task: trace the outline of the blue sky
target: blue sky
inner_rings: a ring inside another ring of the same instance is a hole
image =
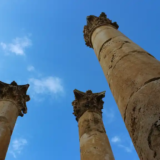
[[[120,26],[119,30],[150,53],[160,60],[160,50],[159,46],[160,40],[159,18],[160,12],[159,8],[160,4],[160,0],[91,0],[33,0],[0,0],[0,57],[0,69],[1,81],[8,83],[14,80],[19,84],[24,84],[29,83],[30,87],[27,93],[31,96],[31,101],[27,103],[28,109],[28,113],[23,118],[19,117],[16,124],[12,137],[6,160],[80,160],[79,138],[78,133],[78,126],[74,116],[72,115],[73,109],[71,103],[74,99],[73,89],[77,89],[84,91],[90,89],[94,92],[106,91],[106,96],[104,100],[103,120],[113,151],[116,160],[137,160],[139,159],[135,151],[120,114],[117,106],[111,93],[99,63],[93,50],[85,46],[83,35],[83,27],[86,23],[86,16],[90,15],[94,15],[98,16],[102,11],[106,13],[111,20],[116,21]]]

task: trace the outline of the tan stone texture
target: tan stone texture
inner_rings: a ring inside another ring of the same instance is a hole
[[[4,160],[5,154],[6,156],[6,151],[7,151],[10,140],[10,138],[12,134],[15,123],[18,116],[18,110],[16,106],[13,102],[7,101],[0,101],[0,160]]]
[[[155,80],[157,81],[152,81],[148,83],[142,87],[136,92],[133,95],[130,99],[130,100],[127,107],[126,113],[126,117],[125,122],[132,139],[137,151],[138,151],[140,159],[149,160],[160,160],[160,108],[160,80]]]
[[[18,116],[23,116],[23,114],[27,113],[26,102],[27,101],[30,99],[28,95],[26,95],[26,92],[29,86],[30,85],[22,85],[18,86],[15,81],[10,84],[8,84],[1,82],[0,83],[0,160],[4,160],[6,155],[6,154],[10,141],[13,130]]]
[[[86,111],[80,118],[78,122],[79,131],[80,143],[81,160],[114,160],[113,154],[111,148],[108,138],[106,134],[102,120],[101,115],[97,114],[98,113]]]
[[[110,144],[102,121],[102,115],[103,103],[102,99],[105,95],[105,92],[97,93],[93,93],[90,90],[85,93],[77,90],[74,90],[75,97],[75,101],[71,102],[74,107],[74,113],[73,113],[76,117],[77,122],[78,120],[79,134],[80,144],[81,160],[114,160],[114,158]]]
[[[102,45],[99,53],[96,53],[97,57],[98,58],[106,78],[109,84],[110,88],[119,108],[123,118],[125,117],[125,110],[128,103],[129,99],[134,92],[135,92],[142,86],[147,82],[155,78],[160,77],[160,64],[158,60],[157,60],[144,50],[130,40],[124,36],[119,36],[115,37],[115,33],[120,32],[116,30],[117,29],[112,28],[112,32],[110,32],[111,28],[110,27],[109,31],[107,26],[103,26],[98,28],[99,31],[102,27],[103,32],[106,27],[106,32],[103,33],[107,33],[107,29],[110,35],[115,30],[115,32],[113,36],[115,38],[109,37],[111,41],[104,42]],[[99,36],[94,36],[97,33],[95,29],[95,31],[93,34],[94,37],[101,39],[101,37]],[[95,41],[98,42],[98,40]],[[91,40],[94,41],[96,40]],[[94,47],[94,42],[93,45]]]
[[[97,27],[92,34],[91,40],[94,50],[102,68],[110,88],[118,106],[125,123],[133,142],[139,156],[141,160],[160,160],[160,119],[160,102],[159,98],[160,92],[159,86],[160,72],[160,62],[151,55],[128,38],[110,25],[106,25]]]

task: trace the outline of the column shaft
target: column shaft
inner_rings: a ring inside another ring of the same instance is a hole
[[[13,131],[18,115],[22,117],[25,113],[27,113],[26,101],[29,101],[30,99],[28,95],[26,95],[27,90],[29,86],[28,84],[26,85],[17,85],[17,84],[14,80],[11,84],[7,84],[0,81],[0,160],[5,160],[5,158]]]
[[[128,38],[117,30],[115,23],[114,24],[102,13],[99,17],[91,16],[91,19],[88,18],[88,26],[95,24],[95,22],[102,22],[98,24],[100,24],[105,21],[105,25],[97,25],[95,29],[90,34],[91,40],[90,38],[91,43],[88,43],[90,47],[93,47],[104,73],[107,80],[110,88],[118,106],[120,111],[138,154],[141,160],[159,160],[160,158],[160,101],[159,97],[160,93],[160,62],[151,55]]]
[[[4,160],[7,152],[8,147],[10,140],[14,127],[16,120],[18,116],[18,110],[16,106],[13,102],[7,101],[0,101],[0,160]]]
[[[102,121],[102,115],[103,103],[102,99],[105,95],[105,92],[98,93],[94,93],[90,90],[85,93],[77,90],[74,90],[75,98],[76,100],[71,103],[74,107],[74,113],[73,113],[76,117],[77,122],[78,120],[79,134],[80,144],[81,160],[114,160],[114,158],[110,144]]]
[[[144,50],[114,28],[109,26],[101,26],[94,31],[92,35],[92,43],[94,47],[95,52],[100,63],[113,95],[115,99],[130,135],[137,151],[139,155],[140,159],[150,160],[151,159],[160,159],[160,153],[157,153],[158,148],[160,152],[160,140],[159,138],[159,142],[155,142],[157,136],[160,135],[160,131],[158,134],[158,128],[152,134],[152,129],[155,123],[159,120],[160,116],[160,107],[159,98],[154,98],[160,95],[158,91],[159,86],[160,72],[160,62]],[[155,144],[157,144],[155,148],[151,146]],[[153,137],[151,141],[149,140],[152,135]],[[148,87],[152,84],[152,88]]]
[[[86,111],[80,118],[78,122],[79,129],[80,145],[81,160],[114,160],[114,158],[109,141],[104,128],[102,120],[101,115],[97,114],[98,113]]]

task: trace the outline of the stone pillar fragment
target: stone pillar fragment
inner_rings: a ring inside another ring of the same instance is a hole
[[[160,93],[160,62],[153,57],[153,56],[133,42],[127,37],[119,31],[117,30],[119,26],[115,23],[108,19],[105,13],[100,13],[102,14],[98,17],[92,15],[87,17],[87,24],[84,28],[84,38],[86,42],[86,45],[94,49],[94,50],[108,82],[110,88],[118,106],[120,111],[138,154],[141,160],[160,160]]]
[[[94,93],[90,90],[85,93],[74,89],[75,99],[72,103],[74,107],[74,113],[72,113],[76,116],[76,120],[78,121],[79,132],[80,148],[81,156],[81,160],[114,160],[114,157],[111,148],[102,120],[102,115],[103,103],[102,98],[105,97],[105,92],[98,93]]]
[[[0,82],[0,160],[4,160],[6,155],[12,133],[18,116],[23,116],[23,114],[27,113],[26,101],[29,101],[30,99],[28,95],[26,95],[27,90],[29,86],[28,84],[26,85],[17,85],[17,83],[13,81],[11,84],[7,84],[2,82]]]

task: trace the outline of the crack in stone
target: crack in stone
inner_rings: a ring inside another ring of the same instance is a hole
[[[100,61],[100,54],[104,46],[104,45],[110,41],[116,37],[112,38],[111,38],[104,42],[100,49],[98,56],[98,60]]]
[[[111,61],[112,63],[114,60],[114,58],[116,54],[116,51],[122,48],[126,43],[131,43],[128,41],[124,41],[118,49],[114,50],[115,53],[113,55]]]
[[[149,147],[152,151],[151,142],[151,137],[153,130],[154,124],[152,124],[148,137],[147,141],[148,139],[148,143]]]
[[[152,144],[151,139],[152,134],[157,122],[153,124],[152,124],[148,137],[147,141],[148,139],[148,145],[149,147],[154,153],[153,157],[155,158],[157,156],[157,152],[152,148]]]
[[[122,48],[123,48],[124,44],[131,43],[128,41],[124,41],[122,44],[116,51]]]
[[[160,78],[160,77],[156,77],[154,78],[153,78],[145,82],[144,85],[145,85],[153,81],[159,80]]]
[[[136,54],[137,53],[145,53],[149,54],[145,51],[140,51],[134,50],[129,52],[127,52],[129,53],[125,55],[120,58],[116,63],[113,68],[114,69],[120,60],[121,60],[125,57],[131,55],[132,55],[132,53]],[[125,44],[126,44],[126,43],[125,42]]]
[[[114,38],[118,38],[116,37],[113,38],[111,38],[104,42],[104,43],[100,49],[98,56],[98,58],[99,62],[101,58],[100,57],[101,51],[105,48],[103,48],[105,44],[106,46],[106,42],[107,44],[108,42],[113,40]],[[128,41],[120,41],[122,44],[118,49],[114,50],[114,52],[115,52],[123,47],[124,44],[129,43],[131,42]],[[114,56],[116,53],[113,54],[113,55]],[[112,52],[113,51],[110,52],[111,54]]]
[[[112,39],[116,38],[115,36],[114,38],[110,38],[104,42],[99,51],[99,56],[100,54],[100,53],[102,50],[105,44],[112,40]]]
[[[138,89],[136,89],[138,90],[134,92],[130,95],[129,100],[126,107],[124,115],[124,123],[126,119],[126,114],[129,102],[132,96],[140,90],[142,90],[140,89],[149,83],[151,83],[152,82],[160,79],[160,77],[156,77],[154,78],[153,78],[145,82],[144,85],[143,85]]]

